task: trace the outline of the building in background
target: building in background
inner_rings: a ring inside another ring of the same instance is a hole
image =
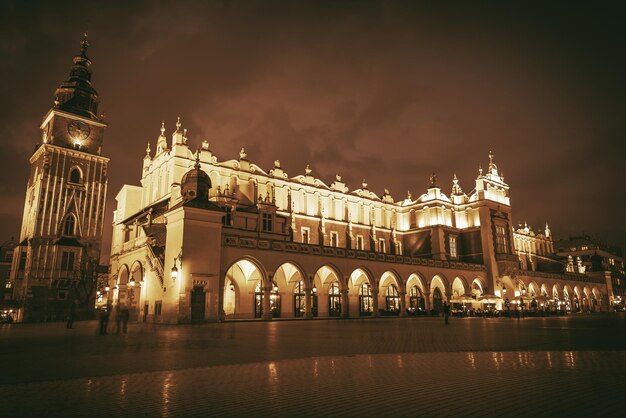
[[[537,235],[527,227],[514,230],[508,187],[490,152],[487,170],[480,169],[469,194],[463,191],[455,175],[448,195],[442,190],[434,173],[424,193],[395,200],[386,189],[380,196],[369,189],[365,181],[357,190],[349,190],[339,174],[331,184],[315,177],[309,165],[300,176],[289,177],[278,160],[269,171],[251,162],[243,148],[238,158],[220,162],[205,140],[194,153],[179,119],[169,141],[163,125],[153,153],[149,144],[143,162],[140,186],[126,185],[118,192],[112,241],[110,298],[116,306],[129,306],[133,317],[148,322],[187,323],[245,318],[407,315],[440,310],[444,301],[469,309],[502,309],[523,308],[531,310],[582,311],[605,309],[614,296],[605,279],[585,274],[582,269],[566,270],[566,263],[555,254],[549,228]]]
[[[107,124],[98,113],[99,97],[91,82],[91,61],[87,55],[88,42],[85,36],[81,44],[81,52],[74,57],[69,78],[56,89],[53,106],[44,117],[40,126],[42,138],[30,159],[31,171],[27,186],[20,240],[14,252],[10,280],[14,298],[20,302],[19,321],[39,321],[65,319],[72,303],[77,303],[79,314],[88,315],[93,309],[96,290],[96,271],[100,255],[107,185],[107,167],[109,159],[101,155],[104,131]]]
[[[614,296],[612,303],[615,308],[623,310],[626,297],[626,284],[625,263],[621,249],[605,245],[585,235],[570,238],[557,241],[555,244],[557,254],[566,258],[568,272],[581,267],[586,271],[597,276],[603,276],[610,284],[613,290]]]
[[[11,322],[15,319],[15,315],[17,312],[17,305],[12,297],[12,289],[10,279],[11,266],[14,252],[17,242],[12,238],[4,242],[0,246],[0,322]]]

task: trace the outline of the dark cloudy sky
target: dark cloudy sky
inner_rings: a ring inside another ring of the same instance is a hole
[[[291,177],[302,173],[309,162],[315,175],[329,182],[340,172],[352,190],[365,178],[375,193],[388,187],[396,200],[424,192],[431,172],[436,172],[446,193],[456,172],[466,193],[473,189],[479,163],[485,166],[490,147],[511,188],[514,221],[538,227],[548,221],[558,238],[584,232],[626,248],[624,145],[626,110],[626,17],[617,3],[591,2],[384,2],[373,1],[51,2],[3,1],[0,5],[0,241],[19,233],[28,169],[28,159],[40,138],[37,126],[52,103],[53,91],[67,76],[84,29],[89,31],[94,85],[101,97],[100,109],[109,121],[103,152],[111,158],[108,203],[109,220],[121,184],[138,184],[147,140],[154,147],[162,118],[169,132],[179,114],[193,146],[205,138],[221,160],[234,158],[244,145],[251,160],[268,169],[277,158]],[[110,228],[105,231],[107,254]]]

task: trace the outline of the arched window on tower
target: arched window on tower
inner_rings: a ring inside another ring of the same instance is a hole
[[[71,214],[66,217],[63,227],[63,235],[70,236],[74,236],[75,234],[75,226],[76,220],[74,215]]]
[[[80,184],[81,182],[81,174],[80,170],[76,167],[75,167],[70,170],[69,183]]]

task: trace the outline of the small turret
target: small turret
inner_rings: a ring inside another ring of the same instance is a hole
[[[200,160],[200,153],[196,152],[196,160],[193,168],[184,175],[181,181],[181,193],[184,203],[194,200],[204,202],[208,201],[208,194],[212,185],[209,176],[201,169]]]
[[[143,169],[144,177],[147,172],[148,172],[152,159],[150,154],[151,152],[150,144],[149,142],[147,143],[146,154],[143,160]]]
[[[167,150],[167,142],[165,134],[165,130],[164,121],[162,121],[162,124],[160,130],[160,135],[157,140],[157,146],[155,156],[166,150]]]
[[[182,124],[181,123],[180,116],[178,116],[177,119],[176,126],[176,130],[173,132],[172,137],[172,148],[173,148],[177,145],[184,145],[186,142],[186,129],[184,130],[181,129]]]

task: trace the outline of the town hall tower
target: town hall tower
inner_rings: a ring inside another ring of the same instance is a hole
[[[109,159],[101,155],[104,131],[107,124],[98,113],[99,97],[91,82],[91,61],[86,54],[89,45],[86,33],[79,54],[74,57],[69,77],[55,90],[53,106],[44,117],[40,127],[42,137],[29,161],[31,168],[27,186],[20,241],[14,255],[10,281],[15,299],[21,302],[20,321],[36,321],[62,319],[70,309],[87,310],[93,305],[95,294],[95,272],[100,256],[107,185],[107,167]]]

